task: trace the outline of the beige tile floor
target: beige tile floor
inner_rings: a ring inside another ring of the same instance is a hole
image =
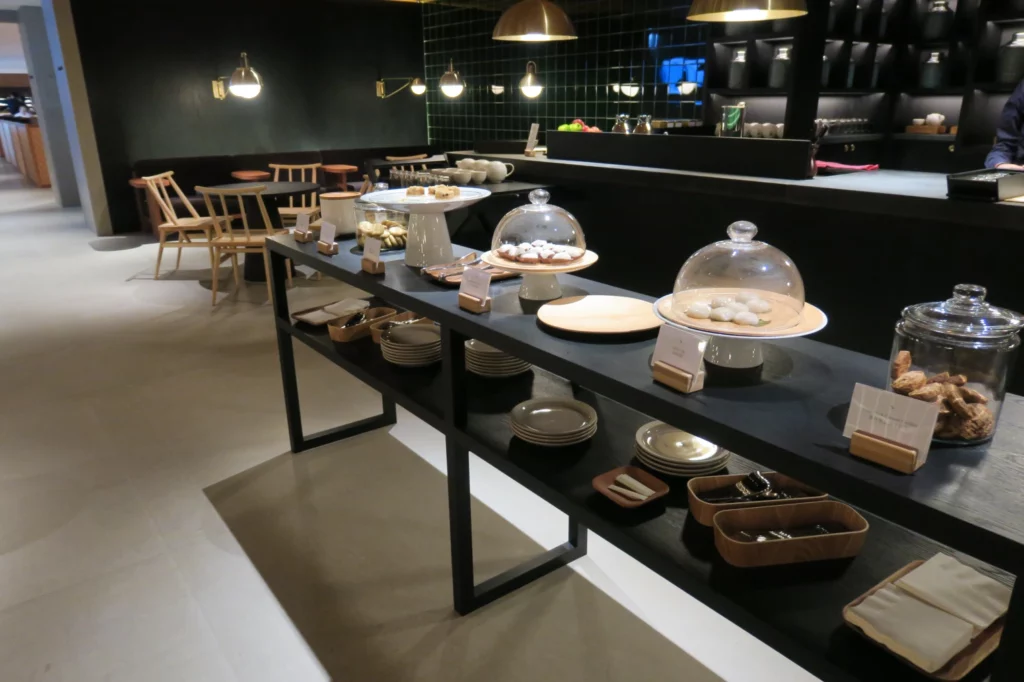
[[[691,602],[672,602],[683,597],[640,567],[600,568],[588,558],[468,618],[454,619],[450,607],[443,475],[438,472],[438,434],[403,412],[397,427],[300,456],[289,455],[270,311],[263,286],[251,285],[237,298],[211,310],[205,252],[186,253],[182,271],[152,281],[155,245],[136,238],[94,239],[77,211],[55,209],[48,191],[25,188],[9,167],[0,162],[0,450],[0,680],[7,682],[298,682],[328,680],[647,680],[661,677],[699,682],[721,678],[662,635],[684,610],[700,617],[683,634],[696,648],[714,631],[701,659],[719,672],[733,670],[735,646],[744,646],[744,665],[725,679],[793,682],[813,679]],[[297,349],[305,424],[310,431],[370,415],[378,408],[378,396],[307,350]],[[537,549],[533,541],[487,507],[477,504],[476,521],[480,573],[498,570]],[[347,293],[338,283],[301,280],[289,295],[294,305],[311,305]],[[547,532],[547,513],[516,501],[517,492],[488,503],[500,512],[528,510],[521,527],[538,522]],[[658,600],[669,607],[642,619],[633,599]],[[626,595],[608,571],[641,576]],[[512,484],[494,479],[490,489],[502,491]]]

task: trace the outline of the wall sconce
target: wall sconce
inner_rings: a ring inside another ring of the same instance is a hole
[[[216,99],[225,100],[228,92],[234,96],[246,99],[252,99],[259,95],[263,86],[262,78],[249,64],[246,52],[241,52],[241,64],[233,73],[229,79],[222,77],[212,81],[213,94]],[[225,80],[229,81],[225,89]]]
[[[491,85],[490,90],[494,96],[498,96],[503,95],[505,91],[505,85]]]
[[[543,90],[543,85],[537,75],[535,62],[529,61],[527,64],[527,74],[519,81],[519,88],[523,95],[528,98],[533,99],[539,96]]]
[[[692,95],[696,91],[697,87],[697,83],[690,81],[682,80],[678,82],[677,87],[679,94],[685,96]]]
[[[459,75],[454,69],[453,60],[450,60],[449,70],[442,75],[439,81],[439,86],[443,94],[450,98],[455,98],[460,96],[464,90],[464,84]]]
[[[423,95],[426,91],[427,87],[424,81],[418,77],[413,78],[382,78],[376,81],[376,94],[378,98],[386,99],[391,97],[408,87],[414,95]],[[390,93],[386,93],[386,80],[404,80],[405,83]]]

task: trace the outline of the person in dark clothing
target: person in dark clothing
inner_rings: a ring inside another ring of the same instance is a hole
[[[1003,109],[997,131],[995,144],[986,159],[985,166],[989,168],[1005,168],[1013,170],[1024,170],[1024,81],[1022,81],[1013,92]]]

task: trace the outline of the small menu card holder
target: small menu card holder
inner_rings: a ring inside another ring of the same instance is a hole
[[[472,313],[479,314],[490,311],[492,299],[489,295],[489,291],[491,280],[491,274],[477,268],[467,267],[463,273],[458,299],[459,307]]]
[[[309,230],[310,220],[309,214],[299,214],[296,219],[296,225],[293,234],[296,241],[302,243],[309,243],[315,240],[315,235]]]
[[[320,237],[317,243],[317,248],[318,252],[324,255],[334,255],[338,254],[339,250],[338,244],[334,241],[337,227],[333,224],[322,220],[321,226]]]
[[[851,454],[902,473],[911,474],[925,464],[938,416],[938,404],[921,401],[880,389],[856,383],[843,435],[851,439],[850,448]]]
[[[674,326],[664,325],[660,329],[653,356],[652,373],[654,381],[683,393],[693,393],[703,389],[705,378],[703,359],[707,344],[707,337]]]
[[[704,370],[698,370],[696,375],[656,360],[652,367],[652,373],[654,381],[674,389],[682,393],[693,393],[703,389],[706,376]]]
[[[380,253],[382,245],[381,240],[374,238],[367,238],[363,246],[364,254],[361,260],[361,270],[369,274],[376,275],[381,275],[385,274],[385,263],[380,261]]]

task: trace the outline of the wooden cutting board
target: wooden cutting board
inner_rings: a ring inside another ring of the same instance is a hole
[[[653,314],[653,303],[639,299],[624,297],[596,295],[588,295],[559,299],[548,303],[541,307],[537,314],[539,320],[550,327],[567,331],[590,334],[622,334],[649,331],[657,328],[663,323]]]

